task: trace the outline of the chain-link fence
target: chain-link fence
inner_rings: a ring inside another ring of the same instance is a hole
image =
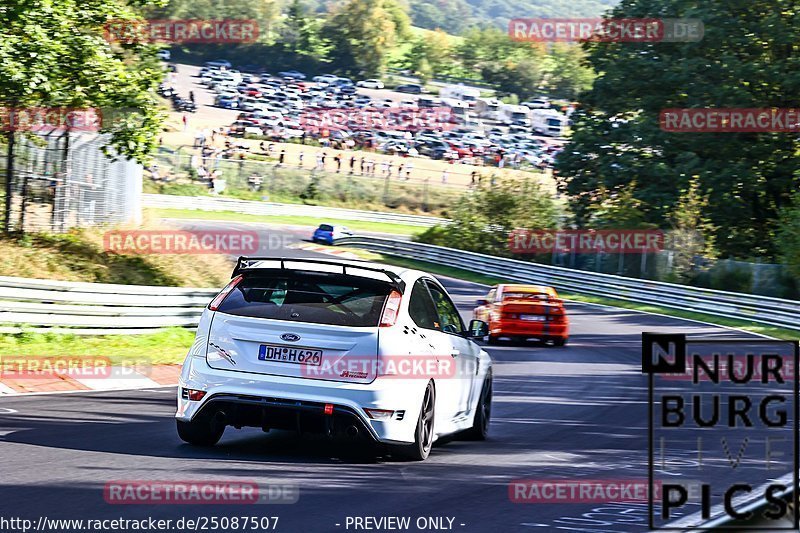
[[[7,136],[3,139],[0,172],[2,221],[7,231],[39,231],[62,232],[70,228],[107,223],[137,222],[141,215],[141,187],[142,167],[135,162],[122,159],[113,161],[104,154],[102,149],[108,140],[99,135],[70,134],[60,131],[47,134],[16,134],[12,140]],[[13,142],[12,159],[8,157],[9,142]],[[11,182],[8,188],[8,173],[11,168]]]
[[[592,254],[554,253],[550,256],[538,256],[536,262],[601,273],[621,275],[628,277],[686,283],[700,287],[784,298],[800,298],[800,283],[792,276],[784,265],[731,260],[705,261],[700,257],[693,258],[690,270],[681,277],[675,270],[681,250],[669,249],[657,252],[641,254],[637,253],[625,254],[598,253]]]

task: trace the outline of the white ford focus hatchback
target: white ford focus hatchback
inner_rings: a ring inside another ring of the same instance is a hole
[[[192,444],[209,446],[218,442],[227,426],[291,430],[366,437],[389,447],[392,454],[424,461],[437,438],[458,433],[478,440],[486,439],[491,410],[492,390],[492,364],[489,355],[471,339],[487,335],[486,323],[474,320],[466,328],[448,293],[434,277],[423,272],[365,262],[306,259],[239,258],[232,280],[203,312],[194,343],[184,363],[178,390],[177,430],[181,439]]]

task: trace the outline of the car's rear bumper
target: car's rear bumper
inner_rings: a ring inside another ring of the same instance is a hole
[[[285,428],[287,417],[294,417],[308,430],[329,429],[326,424],[332,423],[336,433],[353,425],[376,441],[389,444],[413,442],[415,429],[427,380],[379,378],[368,384],[362,384],[219,370],[211,368],[204,357],[190,356],[185,361],[179,382],[177,420],[190,421],[202,411],[226,407],[239,415],[231,415],[230,425]],[[374,420],[367,415],[365,408],[393,410],[395,414],[388,420]],[[182,389],[202,390],[207,392],[201,401],[191,401],[182,397]],[[332,415],[324,415],[325,404],[332,404]]]
[[[490,336],[523,336],[547,338],[567,338],[569,335],[569,324],[548,322],[539,322],[506,321],[499,323],[493,323],[489,329]]]

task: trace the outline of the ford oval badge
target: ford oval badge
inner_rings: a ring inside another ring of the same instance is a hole
[[[282,340],[290,342],[295,342],[299,340],[300,340],[300,336],[292,333],[285,333],[280,336]]]

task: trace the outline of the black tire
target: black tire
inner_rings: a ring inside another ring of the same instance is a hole
[[[176,419],[178,436],[185,442],[197,446],[214,446],[221,438],[225,429],[225,425],[215,417],[205,416],[201,413],[192,420],[188,422]]]
[[[486,440],[488,436],[488,432],[491,415],[492,392],[493,386],[491,370],[484,380],[476,410],[472,427],[465,432],[465,436],[471,440]]]
[[[395,447],[395,452],[400,456],[406,459],[414,461],[424,461],[429,455],[432,447],[434,423],[435,390],[432,382],[429,382],[424,395],[415,433],[415,443],[408,445],[402,445]]]
[[[558,347],[562,347],[566,345],[567,343],[567,338],[555,338],[551,341],[553,342],[553,346]]]
[[[487,342],[487,344],[492,345],[498,345],[500,342],[498,336],[488,335]]]

